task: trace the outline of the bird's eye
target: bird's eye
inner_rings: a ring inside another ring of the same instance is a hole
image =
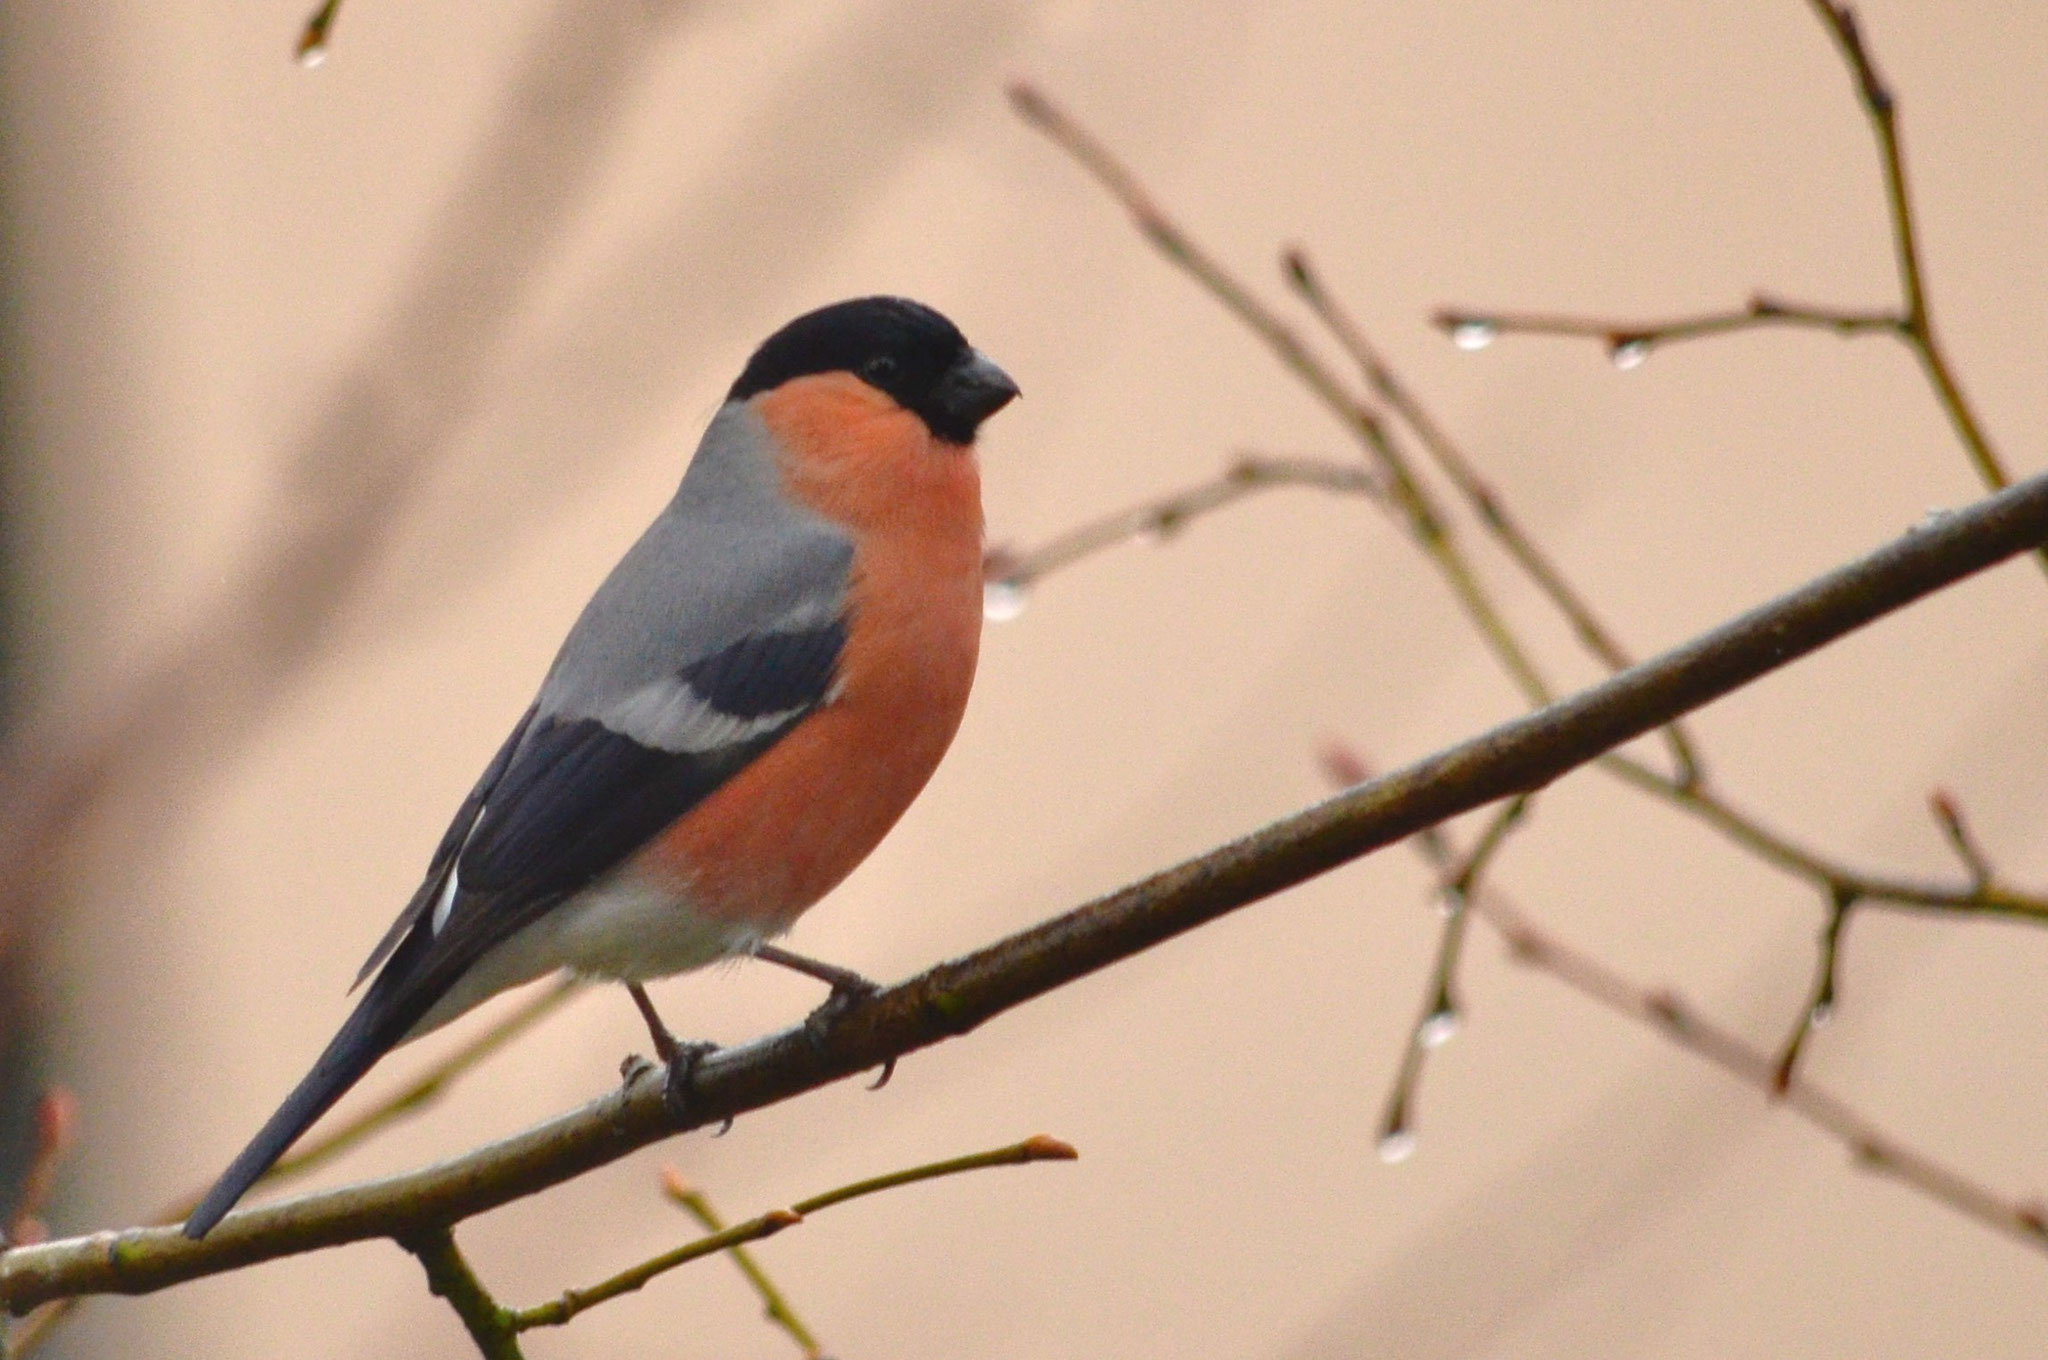
[[[870,383],[879,386],[894,378],[898,371],[899,365],[892,356],[882,355],[869,360],[860,368],[861,376]]]

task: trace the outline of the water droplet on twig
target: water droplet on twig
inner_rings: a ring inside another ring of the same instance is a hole
[[[1499,335],[1499,328],[1494,322],[1474,319],[1464,319],[1456,322],[1451,326],[1450,335],[1453,344],[1461,350],[1470,351],[1482,350],[1493,344]]]
[[[995,578],[984,583],[983,611],[985,620],[998,623],[1011,621],[1020,616],[1027,603],[1028,589],[1022,582]]]
[[[1824,999],[1813,1003],[1809,1010],[1808,1017],[1809,1027],[1816,1029],[1825,1027],[1833,1017],[1834,1007],[1832,1001]]]
[[[295,45],[295,58],[303,68],[310,69],[320,66],[327,57],[329,35],[340,4],[340,0],[324,0],[307,21]]]
[[[1640,367],[1650,355],[1651,342],[1641,336],[1617,340],[1611,344],[1609,352],[1610,361],[1617,370],[1629,371]]]
[[[1442,1046],[1458,1033],[1463,1019],[1455,1008],[1446,1007],[1434,1011],[1421,1022],[1416,1031],[1416,1041],[1421,1048],[1433,1050]]]
[[[1416,1136],[1404,1127],[1385,1132],[1377,1143],[1377,1152],[1382,1162],[1391,1165],[1402,1163],[1410,1159],[1416,1150]]]

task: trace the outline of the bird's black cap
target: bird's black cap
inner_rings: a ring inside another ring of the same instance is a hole
[[[920,416],[936,436],[954,443],[970,443],[981,422],[1019,394],[1016,386],[1001,369],[971,347],[957,327],[939,312],[909,299],[879,296],[840,302],[800,316],[775,333],[757,349],[728,394],[728,400],[742,400],[807,375],[847,371],[894,398],[902,406]]]

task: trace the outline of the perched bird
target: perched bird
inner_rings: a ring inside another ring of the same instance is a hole
[[[973,442],[980,424],[1019,394],[1016,385],[937,311],[904,299],[873,296],[801,315],[758,347],[712,420],[672,500],[604,581],[570,631],[531,705],[455,814],[418,889],[356,978],[375,979],[316,1064],[184,1223],[185,1235],[202,1238],[277,1158],[391,1048],[449,1022],[497,992],[558,970],[628,983],[674,1083],[696,1049],[670,1037],[638,984],[735,955],[759,955],[831,982],[835,998],[864,986],[858,976],[767,945],[868,855],[924,787],[959,726],[976,665],[981,621],[982,514]]]

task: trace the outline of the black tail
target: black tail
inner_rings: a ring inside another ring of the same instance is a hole
[[[182,1226],[185,1237],[202,1239],[288,1148],[402,1038],[428,1006],[416,989],[401,987],[395,970],[388,967],[370,988],[306,1076],[218,1180]]]

